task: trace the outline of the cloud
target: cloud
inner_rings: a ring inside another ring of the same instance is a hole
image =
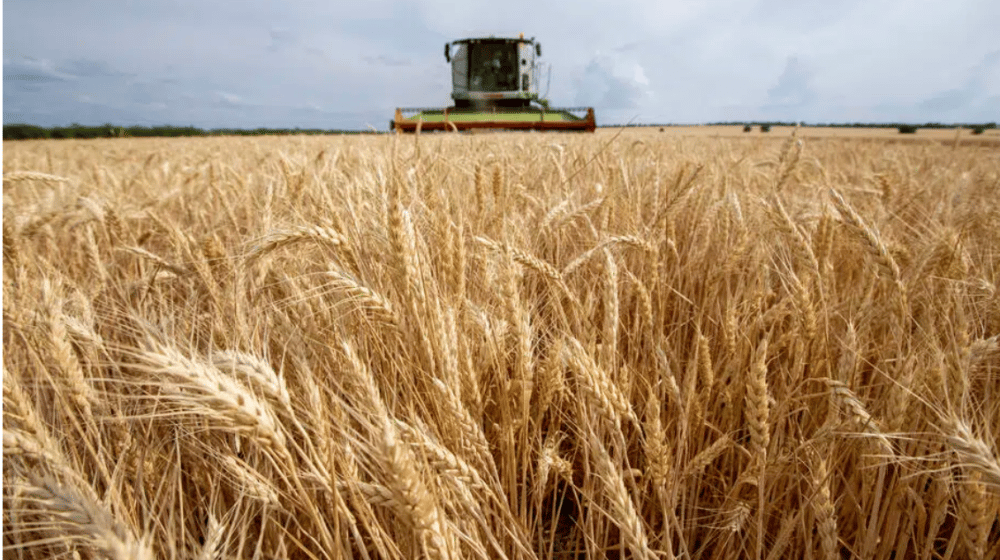
[[[633,66],[633,82],[642,86],[649,86],[650,84],[649,80],[646,75],[643,67],[637,64]]]
[[[1000,16],[1000,3],[983,0],[928,1],[915,11],[909,0],[851,1],[813,6],[787,0],[694,2],[580,0],[572,4],[511,0],[500,8],[473,0],[456,4],[449,0],[370,0],[362,3],[291,0],[284,2],[196,2],[189,0],[136,1],[128,10],[110,10],[92,2],[62,2],[55,12],[46,2],[8,2],[4,7],[4,110],[49,125],[114,121],[124,125],[154,121],[210,127],[277,125],[359,127],[372,117],[383,128],[395,106],[447,105],[451,72],[440,51],[444,41],[483,34],[536,36],[543,44],[543,61],[552,67],[548,94],[555,105],[594,105],[600,122],[701,122],[749,118],[818,121],[868,120],[957,121],[994,120],[1000,88],[1000,57],[993,27]],[[338,112],[311,111],[307,105],[317,102]]]
[[[44,82],[61,81],[60,79],[49,76],[36,74],[4,74],[4,80],[29,82],[44,83]]]
[[[635,51],[641,47],[642,43],[641,41],[634,41],[614,48],[614,51],[622,53],[626,52]]]
[[[961,86],[940,91],[921,101],[917,106],[921,110],[945,117],[964,114],[977,117],[990,118],[989,106],[995,111],[996,105],[990,104],[987,94],[989,90],[988,77],[992,74],[1000,74],[1000,49],[986,54],[968,71],[966,78]],[[992,96],[993,100],[998,96]]]
[[[84,78],[101,77],[127,77],[133,75],[116,70],[110,66],[107,62],[87,59],[75,59],[60,62],[56,68],[58,71],[67,75]]]
[[[363,56],[362,60],[371,65],[378,65],[392,67],[397,67],[410,66],[412,63],[409,58],[396,58],[385,55],[379,55],[375,56]]]
[[[28,57],[23,57],[18,60],[4,60],[3,76],[5,81],[40,83],[72,81],[76,77],[60,70],[49,59],[36,59]]]
[[[642,66],[623,57],[598,54],[592,58],[575,81],[575,104],[611,109],[632,109],[639,108],[647,98],[652,97],[652,92],[649,88],[649,81]]]
[[[251,105],[239,95],[223,91],[215,91],[213,94],[213,99],[217,105],[226,107],[241,108]]]
[[[943,113],[950,112],[967,106],[974,98],[974,93],[968,89],[964,88],[960,89],[950,89],[939,93],[919,103],[919,108],[936,113]]]
[[[306,53],[314,57],[324,60],[329,60],[329,58],[325,51],[321,49],[314,47],[307,47],[305,50]]]
[[[295,45],[298,41],[298,35],[290,29],[286,27],[272,27],[269,32],[270,39],[270,43],[267,47],[268,52],[276,53],[288,47]]]
[[[140,80],[130,82],[125,90],[125,100],[140,105],[145,105],[149,106],[156,103],[163,103],[171,99],[175,95],[172,95],[175,81],[169,80],[152,80],[148,81]]]
[[[796,56],[789,56],[786,61],[785,67],[777,82],[768,92],[767,107],[776,108],[801,107],[816,99],[816,94],[810,84],[812,73]]]

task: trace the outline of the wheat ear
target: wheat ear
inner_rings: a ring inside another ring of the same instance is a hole
[[[866,250],[873,258],[879,270],[881,275],[888,277],[896,285],[901,312],[906,313],[908,309],[906,289],[902,281],[900,269],[896,261],[888,250],[877,231],[867,225],[854,208],[836,190],[831,188],[830,193],[836,207],[844,222],[857,237],[862,240]]]
[[[943,419],[944,439],[960,459],[960,464],[967,468],[979,473],[982,483],[992,487],[996,493],[1000,496],[1000,462],[988,444],[981,438],[974,434],[969,424],[956,416],[952,415]]]
[[[331,286],[335,289],[344,293],[348,300],[376,321],[394,327],[399,326],[400,320],[393,307],[391,301],[364,285],[354,278],[331,267],[326,274],[332,281]]]
[[[339,232],[331,227],[316,225],[309,225],[271,231],[254,243],[246,256],[248,262],[252,262],[257,260],[269,253],[284,247],[310,240],[332,247],[345,249],[349,247],[348,239]]]
[[[578,377],[581,387],[588,398],[597,405],[604,417],[608,419],[616,426],[620,426],[621,419],[627,419],[638,427],[639,423],[627,397],[622,393],[620,388],[612,382],[606,371],[599,367],[595,360],[576,339],[571,338],[566,340],[566,344],[564,348],[564,357]]]
[[[612,516],[612,520],[621,530],[624,541],[631,551],[633,558],[641,558],[645,560],[652,560],[658,556],[651,550],[643,521],[640,517],[634,502],[626,488],[622,473],[611,458],[607,450],[591,430],[588,438],[591,452],[595,458],[596,464],[596,471],[606,491]]]
[[[67,183],[72,180],[62,176],[35,171],[26,170],[24,171],[13,171],[4,173],[2,178],[4,184],[34,181],[48,183]]]
[[[97,553],[116,560],[142,560],[155,558],[146,539],[137,538],[134,533],[113,517],[112,513],[101,504],[91,492],[85,492],[47,478],[33,477],[23,484],[22,498],[40,513],[46,516],[49,529],[57,534],[78,542]]]
[[[562,274],[553,266],[547,262],[524,251],[511,247],[505,247],[505,245],[484,237],[476,237],[475,241],[495,252],[502,253],[506,250],[509,250],[514,261],[542,276],[552,282],[559,290],[563,294],[572,301],[578,304],[577,298],[570,290],[564,279]]]
[[[831,492],[829,478],[830,474],[827,461],[817,455],[813,462],[812,476],[811,480],[813,491],[813,498],[811,503],[816,520],[820,541],[820,548],[826,560],[838,560],[841,556],[838,551],[839,545],[836,514]]]
[[[755,462],[762,467],[766,461],[766,454],[770,439],[770,428],[769,424],[770,410],[767,380],[767,354],[768,342],[765,338],[758,345],[751,368],[750,374],[746,379],[747,384],[745,393],[746,405],[745,413],[750,432],[751,448]]]
[[[157,344],[154,349],[137,353],[135,369],[149,376],[141,383],[158,388],[159,394],[168,403],[173,403],[180,414],[188,414],[216,421],[216,426],[223,430],[248,435],[283,454],[288,453],[285,449],[285,435],[268,404],[232,377],[224,374],[214,366],[188,357],[175,348]]]

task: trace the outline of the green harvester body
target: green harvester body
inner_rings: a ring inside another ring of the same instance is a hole
[[[453,41],[445,45],[445,58],[452,65],[453,106],[445,108],[397,108],[390,129],[401,132],[485,130],[541,130],[594,132],[596,125],[593,107],[551,108],[539,97],[540,70],[535,58],[541,55],[541,46],[533,39],[525,39],[522,35],[516,38],[502,37],[470,38]]]

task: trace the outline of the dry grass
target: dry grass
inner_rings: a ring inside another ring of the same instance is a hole
[[[3,303],[4,555],[11,558],[661,558],[791,558],[952,559],[1000,557],[1000,294],[1000,178],[995,151],[976,143],[827,138],[779,129],[731,138],[638,131],[580,136],[529,134],[19,142],[4,145]]]

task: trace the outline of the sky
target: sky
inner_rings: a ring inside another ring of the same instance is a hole
[[[1000,122],[1000,3],[996,0],[663,0],[571,1],[511,0],[484,2],[465,0],[4,0],[3,5],[3,122],[55,126],[72,124],[165,125],[229,128],[272,127],[386,129],[396,107],[443,107],[450,104],[450,67],[443,57],[443,44],[454,39],[486,35],[535,37],[543,46],[542,62],[549,66],[548,96],[553,106],[593,106],[600,124],[701,123],[727,121],[879,122]]]

